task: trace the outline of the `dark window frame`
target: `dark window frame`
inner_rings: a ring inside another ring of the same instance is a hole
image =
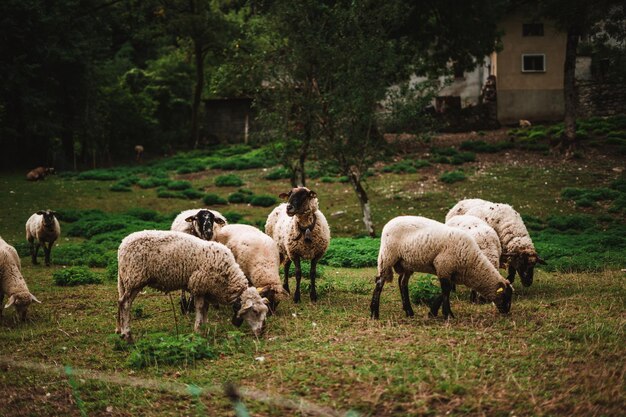
[[[544,36],[544,23],[522,23],[522,37],[540,37]]]
[[[546,64],[546,55],[543,53],[530,53],[526,54],[522,54],[521,59],[521,69],[523,73],[545,73],[547,65]],[[542,59],[542,68],[540,69],[527,69],[525,65],[525,58],[529,57],[527,58],[534,57],[541,57]]]

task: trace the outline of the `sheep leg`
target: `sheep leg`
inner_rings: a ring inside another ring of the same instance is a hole
[[[32,263],[36,264],[38,263],[37,260],[38,254],[41,244],[42,243],[38,241],[36,245],[35,244],[34,258],[34,262]]]
[[[399,283],[401,295],[402,297],[403,307],[407,317],[414,317],[414,312],[411,305],[409,293],[408,288],[408,283],[409,279],[412,274],[410,273],[405,273],[399,277]]]
[[[196,319],[195,317],[194,332],[199,333],[202,325],[204,325],[207,321],[207,314],[209,303],[208,297],[204,296],[193,297],[195,303]]]
[[[451,310],[449,297],[452,290],[453,284],[451,280],[447,278],[440,278],[440,283],[442,291],[442,311],[443,315],[446,320],[450,317],[454,318],[455,317]]]
[[[370,315],[372,319],[379,319],[380,298],[384,285],[384,279],[380,277],[377,277],[376,284],[373,294],[370,306]]]
[[[316,282],[315,284],[316,274],[316,266],[319,258],[315,258],[311,260],[310,267],[310,298],[313,302],[317,301]]]
[[[290,259],[286,259],[284,266],[284,275],[285,273],[283,286],[284,290],[290,293],[289,286],[289,280],[288,282],[289,274],[289,270],[291,265],[291,261]]]
[[[45,264],[46,266],[50,266],[51,262],[51,256],[50,258],[51,253],[51,249],[53,245],[54,241],[50,242],[48,242],[47,246],[45,242],[42,244],[43,246],[45,258]]]
[[[508,265],[508,273],[507,278],[510,283],[513,284],[515,278],[516,272],[515,268],[512,265]]]
[[[32,263],[35,265],[37,264],[37,256],[35,250],[34,240],[29,239],[29,245]]]
[[[293,261],[295,266],[296,288],[294,295],[294,302],[299,304],[300,300],[300,292],[301,274],[301,264],[300,257],[296,255],[293,259]]]
[[[121,334],[122,338],[131,343],[132,339],[130,330],[131,312],[131,307],[134,300],[141,290],[141,288],[136,288],[131,290],[129,292],[125,292],[120,298],[118,302],[118,323],[119,333]]]
[[[429,317],[437,317],[440,308],[443,300],[443,295],[440,295],[434,299],[430,307]]]
[[[0,288],[0,319],[2,318],[4,307],[4,294]]]

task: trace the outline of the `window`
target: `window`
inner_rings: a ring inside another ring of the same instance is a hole
[[[522,36],[526,37],[533,36],[544,36],[544,25],[541,23],[526,23],[528,24],[523,24]]]
[[[522,72],[545,72],[545,54],[522,54]]]

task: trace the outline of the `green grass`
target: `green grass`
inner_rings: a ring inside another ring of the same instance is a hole
[[[253,415],[299,415],[287,400],[299,405],[301,399],[336,410],[353,410],[363,415],[621,415],[624,409],[623,378],[619,366],[625,354],[623,316],[626,282],[620,269],[626,265],[626,232],[623,215],[624,177],[606,167],[620,166],[621,157],[610,150],[601,158],[568,161],[542,160],[516,147],[520,163],[485,162],[478,148],[468,148],[482,166],[465,180],[450,185],[437,180],[449,165],[427,165],[413,172],[380,170],[365,181],[377,233],[390,218],[410,213],[442,221],[448,209],[461,198],[474,197],[510,203],[522,214],[537,248],[549,265],[537,269],[533,286],[524,289],[517,280],[511,315],[504,317],[495,313],[493,306],[468,304],[468,290],[460,285],[451,300],[455,320],[428,319],[428,306],[416,303],[436,295],[439,286],[432,276],[415,273],[408,283],[416,317],[405,318],[396,281],[384,285],[379,322],[369,319],[369,304],[373,290],[379,239],[352,238],[363,234],[359,204],[349,184],[319,179],[308,180],[307,186],[316,191],[334,237],[318,271],[318,303],[309,302],[308,262],[304,261],[303,302],[281,301],[276,314],[268,319],[266,333],[257,340],[246,327],[231,326],[231,307],[208,308],[208,324],[200,337],[192,335],[193,317],[180,315],[173,292],[174,312],[168,295],[149,289],[138,296],[133,305],[132,329],[138,345],[128,348],[113,334],[117,309],[116,249],[123,237],[138,229],[168,229],[176,213],[203,203],[185,198],[161,199],[154,190],[175,180],[192,184],[183,190],[201,190],[219,203],[236,193],[246,196],[275,196],[290,189],[287,179],[266,180],[264,168],[250,168],[236,171],[247,188],[234,193],[215,186],[215,178],[226,173],[209,167],[219,158],[236,160],[255,155],[252,147],[233,146],[179,155],[142,166],[100,170],[78,180],[80,174],[58,175],[36,183],[25,182],[21,171],[0,176],[3,214],[0,218],[0,235],[20,250],[24,278],[41,303],[30,306],[27,323],[17,323],[12,307],[0,318],[1,361],[10,360],[9,372],[0,372],[0,410],[17,415],[78,415],[77,397],[88,415],[115,414],[152,415],[234,415],[220,387],[226,380],[244,388],[244,402]],[[31,265],[23,234],[25,221],[36,209],[57,209],[63,233],[52,251],[53,266]],[[231,223],[263,224],[272,208],[231,201],[231,206],[216,206]],[[57,287],[54,278],[78,265],[102,279],[98,284]],[[132,192],[112,192],[109,187],[128,178]],[[594,204],[585,208],[565,196],[579,197],[586,192]],[[251,390],[267,391],[273,402],[250,396]],[[71,384],[61,365],[70,365],[74,371]],[[405,155],[402,161],[426,159],[423,154]],[[206,169],[187,173],[177,171],[195,165]],[[188,391],[191,384],[203,389],[199,396]],[[612,124],[608,131],[625,130]],[[53,367],[41,370],[32,363]],[[295,288],[292,265],[291,289]]]

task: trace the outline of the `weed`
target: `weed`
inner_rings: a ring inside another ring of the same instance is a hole
[[[53,279],[55,284],[59,286],[72,286],[90,284],[99,284],[103,281],[100,276],[93,272],[89,268],[82,266],[76,266],[57,270],[53,272]]]
[[[356,239],[348,238],[333,238],[325,255],[320,262],[326,265],[336,267],[359,268],[377,266],[377,261],[378,253],[380,245],[380,239],[376,238],[360,238]]]
[[[278,203],[278,199],[273,196],[267,195],[258,195],[251,198],[250,203],[252,206],[269,207],[277,204]]]
[[[465,180],[467,178],[464,172],[459,170],[455,171],[448,171],[439,176],[439,180],[445,183],[450,184],[461,181]]]
[[[281,167],[273,170],[268,173],[264,178],[268,180],[270,180],[289,179],[291,176],[290,171],[285,168]]]
[[[146,336],[138,341],[134,346],[128,358],[127,363],[131,368],[143,368],[148,366],[171,365],[192,365],[198,360],[208,358],[212,359],[217,357],[215,349],[210,346],[207,340],[197,335],[190,335],[172,336],[164,334],[152,334]]]
[[[418,274],[414,280],[409,282],[409,293],[411,301],[416,304],[430,304],[434,298],[441,294],[441,290],[436,276],[425,274]]]
[[[206,194],[203,199],[203,202],[207,205],[211,206],[212,205],[225,205],[229,202],[225,199],[216,194]]]
[[[180,180],[176,181],[171,181],[167,183],[166,187],[170,190],[180,191],[192,188],[192,184],[188,181]]]

